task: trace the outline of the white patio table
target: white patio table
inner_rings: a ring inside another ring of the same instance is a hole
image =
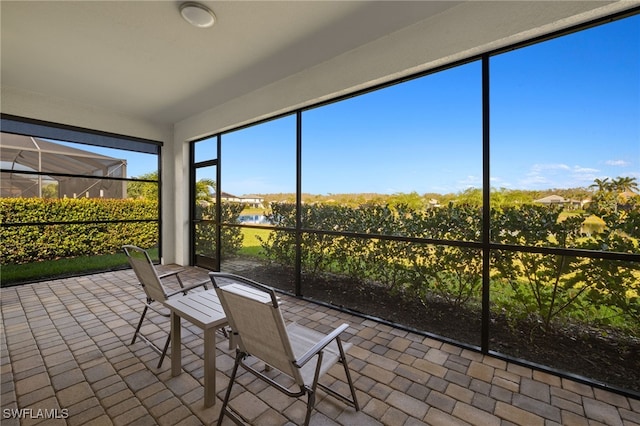
[[[204,330],[204,387],[205,393],[204,398],[206,407],[212,407],[216,402],[216,385],[215,381],[216,371],[216,330],[228,324],[225,314],[214,289],[205,291],[190,293],[184,296],[168,300],[164,303],[171,312],[171,372],[173,377],[180,375],[181,371],[181,317]]]

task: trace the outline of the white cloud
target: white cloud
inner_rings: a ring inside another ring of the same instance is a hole
[[[568,165],[564,164],[535,164],[531,166],[531,169],[532,173],[535,173],[547,170],[568,170],[572,169]]]
[[[590,168],[588,167],[574,166],[573,171],[574,173],[581,174],[594,174],[599,172],[599,169]]]
[[[464,188],[481,187],[482,183],[482,178],[477,176],[469,175],[463,179],[458,182],[458,186]]]
[[[503,178],[493,176],[495,177],[490,177],[491,186],[493,187],[500,188],[509,188],[513,186],[510,182],[504,180]]]
[[[524,189],[530,189],[541,188],[545,186],[549,186],[551,181],[547,177],[543,176],[533,173],[529,173],[525,178],[520,180],[519,186],[520,186]]]
[[[577,165],[571,166],[561,163],[552,163],[542,164],[538,163],[531,166],[530,168],[519,181],[517,187],[524,189],[538,189],[561,188],[582,187],[590,185],[598,175],[600,171],[595,168]]]
[[[628,166],[631,164],[630,163],[624,160],[608,160],[604,162],[606,163],[605,164],[610,166],[623,167]]]

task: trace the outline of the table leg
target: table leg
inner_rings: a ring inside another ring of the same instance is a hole
[[[205,406],[208,407],[215,405],[216,401],[216,343],[215,328],[211,327],[204,330],[204,379],[205,401]]]
[[[180,375],[181,371],[181,318],[172,311],[171,315],[171,372],[173,377]]]

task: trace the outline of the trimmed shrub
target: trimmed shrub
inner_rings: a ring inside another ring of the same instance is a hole
[[[429,299],[445,300],[453,306],[479,306],[481,301],[483,256],[479,248],[396,240],[392,237],[438,239],[459,242],[479,242],[482,235],[482,210],[472,205],[452,205],[437,209],[414,210],[405,206],[353,206],[317,205],[302,205],[301,264],[303,272],[312,276],[328,273],[341,275],[355,281],[375,283],[379,289],[419,298],[427,304]],[[607,322],[611,314],[619,313],[626,318],[626,326],[638,333],[640,321],[640,264],[595,258],[591,259],[529,252],[522,250],[493,250],[492,255],[492,309],[506,312],[514,322],[523,317],[536,319],[545,331],[558,322],[583,318],[587,312],[597,309],[606,313],[597,315],[591,320]],[[599,213],[607,225],[602,231],[587,235],[582,231],[585,215],[562,216],[562,207],[522,205],[491,210],[492,241],[516,247],[544,247],[584,249],[590,251],[611,250],[617,252],[634,253],[638,251],[638,228],[640,209],[630,209]],[[295,204],[273,203],[268,219],[276,228],[261,244],[267,257],[279,264],[294,265],[296,255]],[[371,234],[371,238],[353,235],[347,233]]]
[[[73,199],[3,198],[0,201],[0,253],[3,264],[18,264],[69,257],[115,253],[120,251],[123,244],[132,244],[147,248],[155,247],[158,243],[158,210],[157,201],[142,200],[98,199],[83,198]],[[79,222],[118,221],[117,220],[153,220],[154,222],[85,223]],[[39,223],[60,223],[51,225]],[[37,225],[19,225],[37,223]]]

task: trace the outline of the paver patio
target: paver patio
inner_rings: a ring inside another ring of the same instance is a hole
[[[185,425],[216,424],[221,402],[208,409],[204,407],[203,339],[201,330],[183,321],[183,374],[171,378],[169,359],[157,370],[158,355],[144,340],[128,345],[141,311],[143,293],[130,269],[1,289],[1,391],[2,425]],[[285,319],[324,331],[344,321],[351,325],[343,339],[353,344],[348,357],[362,411],[358,412],[319,392],[317,407],[310,420],[312,425],[609,425],[640,425],[640,401],[519,365],[309,302],[283,296]],[[255,425],[298,424],[304,419],[305,402],[285,397],[247,372],[239,380],[242,386],[235,386],[231,404]],[[233,353],[224,339],[219,339],[217,347],[218,400],[224,396],[233,363]],[[141,331],[160,347],[169,329],[168,319],[152,313]],[[189,267],[186,282],[205,279],[207,271]],[[346,387],[338,365],[330,374],[335,386]]]

